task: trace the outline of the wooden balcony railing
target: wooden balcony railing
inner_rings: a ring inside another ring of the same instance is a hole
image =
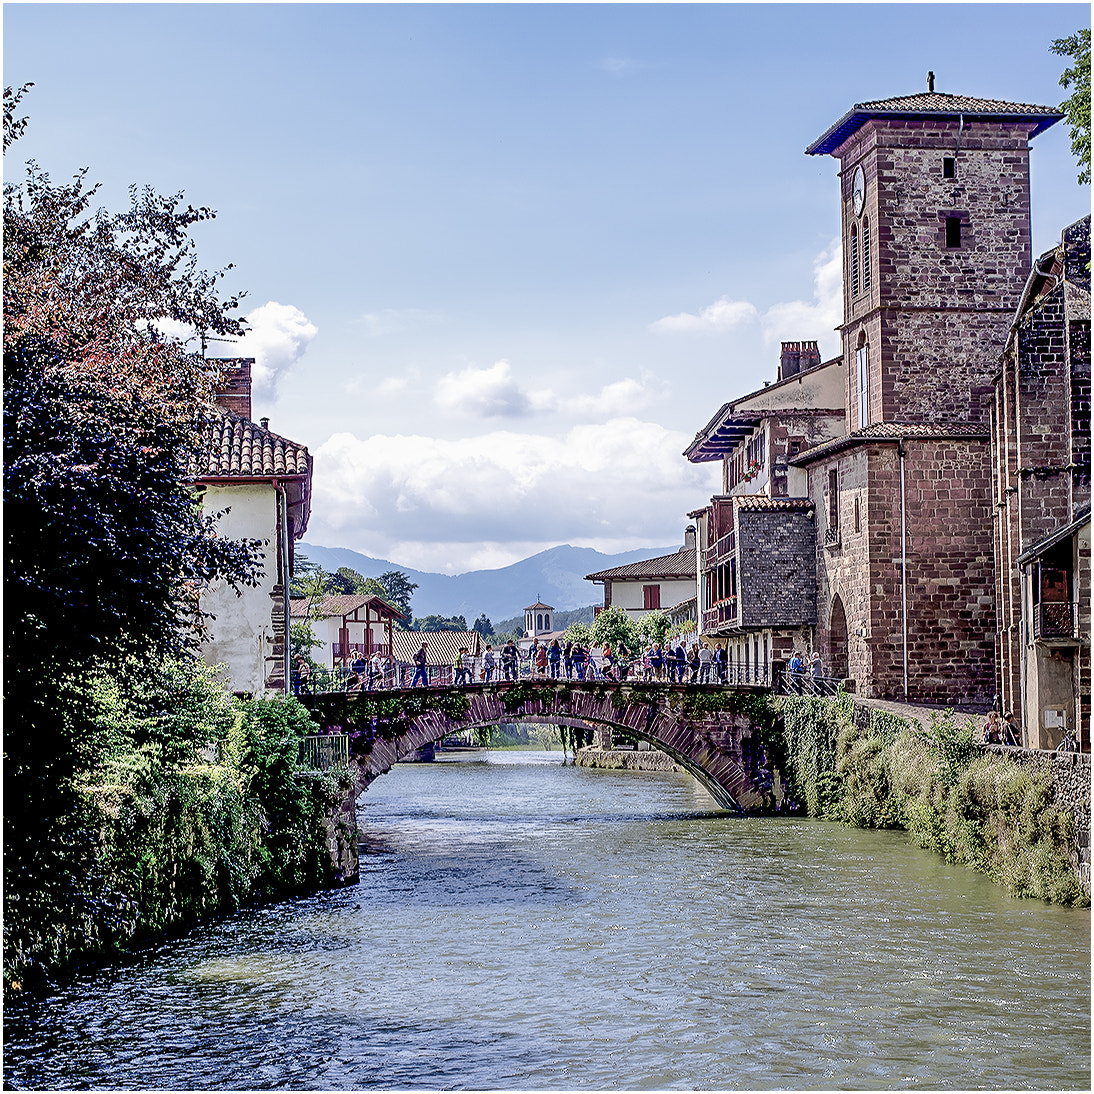
[[[1033,622],[1034,638],[1041,639],[1076,639],[1079,634],[1078,603],[1073,601],[1050,602],[1044,601],[1035,605]]]
[[[716,602],[710,608],[703,611],[703,628],[704,632],[714,631],[723,626],[732,624],[736,622],[738,613],[737,596],[732,596]]]

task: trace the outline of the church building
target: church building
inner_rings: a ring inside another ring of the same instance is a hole
[[[1031,263],[1029,141],[1065,115],[1054,108],[936,92],[931,75],[927,93],[857,104],[806,150],[809,155],[830,155],[839,161],[844,273],[845,434],[799,454],[790,463],[805,470],[817,513],[817,639],[835,673],[851,677],[865,696],[920,703],[986,707],[996,701],[994,567],[989,416],[998,365]]]

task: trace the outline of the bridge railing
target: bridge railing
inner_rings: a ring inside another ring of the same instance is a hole
[[[778,675],[776,694],[792,695],[834,696],[838,693],[843,680],[839,678],[815,675],[805,670],[795,673],[786,668]]]
[[[310,735],[302,738],[300,748],[300,765],[316,770],[325,771],[333,767],[348,764],[350,752],[348,734]]]
[[[674,660],[665,659],[656,667],[646,657],[606,662],[598,656],[583,666],[572,665],[568,671],[564,662],[558,664],[557,671],[549,665],[543,672],[526,659],[518,661],[513,674],[507,677],[500,664],[496,664],[489,682],[500,683],[511,677],[519,681],[541,680],[661,683],[772,687],[774,682],[768,666],[710,662],[705,667],[686,662],[682,670]],[[292,686],[294,694],[321,694],[410,687],[415,677],[415,665],[398,663],[378,675],[353,673],[350,669],[314,670],[305,678],[293,673]],[[453,665],[427,665],[428,686],[433,688],[458,686]],[[481,658],[469,658],[461,684],[486,682]]]

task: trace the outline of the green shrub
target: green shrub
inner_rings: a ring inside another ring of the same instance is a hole
[[[1055,805],[1052,777],[1047,767],[1035,771],[1004,756],[985,753],[975,741],[972,722],[947,711],[934,715],[927,727],[872,709],[866,729],[856,723],[849,698],[784,697],[778,701],[783,717],[784,768],[788,789],[813,816],[837,818],[856,826],[876,828],[903,827],[918,846],[936,851],[951,861],[982,871],[1014,894],[1067,904],[1088,904],[1070,864],[1075,824],[1071,814]]]

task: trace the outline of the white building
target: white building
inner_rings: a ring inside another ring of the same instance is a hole
[[[210,617],[202,654],[207,663],[226,666],[228,688],[237,693],[257,694],[267,690],[286,690],[289,652],[289,585],[292,575],[294,543],[304,535],[310,512],[312,458],[305,447],[269,431],[265,418],[259,425],[250,420],[250,359],[223,360],[224,375],[215,410],[205,420],[203,446],[189,467],[189,478],[206,514],[221,513],[216,533],[226,538],[258,540],[265,559],[257,585],[235,590],[222,581],[214,582],[201,593],[201,607]]]
[[[685,534],[685,545],[673,554],[628,564],[588,575],[585,579],[604,586],[604,609],[614,605],[624,609],[634,619],[639,619],[653,610],[668,610],[695,596],[696,572],[695,529],[689,526]]]

